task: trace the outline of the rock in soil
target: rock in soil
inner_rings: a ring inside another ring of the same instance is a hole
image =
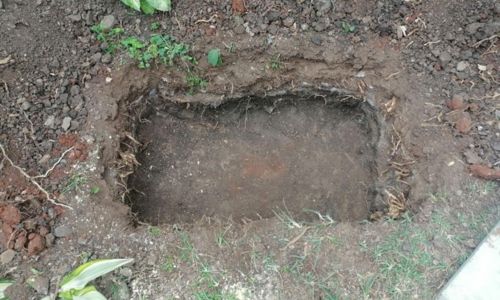
[[[232,8],[233,12],[238,13],[244,13],[246,11],[244,3],[244,0],[232,0]]]
[[[456,110],[465,108],[464,101],[463,97],[460,95],[454,95],[452,99],[447,102],[447,107],[451,110]]]
[[[10,204],[8,205],[0,208],[0,219],[5,223],[9,225],[16,225],[20,223],[21,219],[21,215],[19,211],[14,205]]]
[[[64,237],[71,235],[72,231],[70,227],[66,225],[63,225],[56,227],[53,232],[54,236],[59,238]]]
[[[456,128],[460,133],[465,134],[469,133],[471,129],[472,123],[472,121],[470,116],[468,113],[464,112],[457,121],[455,125]]]
[[[11,262],[14,258],[17,252],[11,249],[9,249],[5,251],[0,255],[0,261],[2,265],[5,265]]]
[[[470,164],[478,164],[482,161],[480,157],[477,155],[475,151],[471,149],[468,149],[463,153],[467,163]]]
[[[492,180],[500,180],[500,170],[496,170],[484,165],[476,164],[469,166],[469,169],[474,176],[485,179]]]
[[[38,234],[34,234],[31,238],[28,244],[28,255],[33,256],[31,255],[35,255],[39,253],[45,249],[45,240],[42,236]]]
[[[112,15],[107,15],[105,16],[104,16],[100,24],[102,29],[102,30],[107,31],[112,29],[115,24],[116,20],[114,16]]]
[[[0,0],[0,9],[3,9],[4,8],[2,0]]]
[[[68,129],[72,126],[71,125],[72,118],[70,117],[65,117],[63,120],[62,124],[61,126],[64,131],[70,130]]]
[[[468,65],[468,63],[464,61],[460,61],[457,65],[456,70],[457,68],[457,71],[461,72],[467,69]]]
[[[37,275],[32,277],[28,278],[27,282],[29,286],[33,288],[36,292],[40,294],[45,295],[48,293],[49,287],[49,282],[48,278],[41,276]]]

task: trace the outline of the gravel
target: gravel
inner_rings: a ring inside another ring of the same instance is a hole
[[[62,122],[61,128],[65,131],[69,130],[70,126],[71,128],[71,124],[72,118],[70,117],[65,117]]]

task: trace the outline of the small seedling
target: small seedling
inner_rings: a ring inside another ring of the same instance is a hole
[[[119,44],[118,45],[118,40],[124,32],[125,32],[123,28],[119,27],[113,28],[112,29],[108,31],[104,31],[102,26],[103,25],[99,24],[91,27],[91,32],[92,32],[96,35],[96,39],[101,42],[106,44],[107,46],[108,47],[104,50],[107,52],[113,54],[116,49],[118,48]]]
[[[62,194],[65,194],[74,190],[78,190],[80,186],[86,183],[87,182],[87,178],[82,175],[78,174],[77,175],[73,175],[68,181],[67,185],[66,186],[62,191]]]
[[[211,66],[216,67],[222,65],[222,57],[220,51],[220,49],[216,48],[209,50],[207,57],[208,61],[208,62]]]
[[[207,85],[207,81],[197,75],[193,73],[188,73],[186,76],[186,82],[189,88],[188,94],[192,94],[196,92],[200,89],[204,89]]]
[[[356,26],[347,22],[343,21],[341,23],[341,27],[344,34],[354,33],[356,30]]]
[[[169,273],[174,271],[175,269],[175,265],[174,260],[172,256],[167,256],[164,262],[161,266],[161,269],[166,272]]]
[[[155,226],[150,226],[148,229],[149,232],[152,236],[157,237],[161,235],[161,232],[160,228],[159,228]]]
[[[153,31],[158,30],[161,26],[162,25],[158,22],[154,22],[150,25],[150,29]]]
[[[95,186],[91,188],[90,191],[91,194],[94,195],[100,192],[100,187],[96,186]]]
[[[128,6],[137,11],[141,11],[146,14],[152,14],[156,11],[160,11],[167,12],[171,10],[171,0],[121,0],[124,4]]]
[[[272,57],[270,62],[269,63],[269,67],[273,70],[277,70],[281,69],[282,66],[280,54],[278,54]]]

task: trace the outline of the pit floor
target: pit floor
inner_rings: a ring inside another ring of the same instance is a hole
[[[277,214],[292,214],[306,218],[318,212],[340,221],[365,219],[369,213],[373,196],[373,160],[375,152],[366,115],[358,108],[328,104],[323,100],[277,99],[270,101],[245,101],[224,105],[218,109],[199,109],[191,110],[175,108],[153,113],[139,126],[138,135],[145,148],[137,156],[141,165],[128,182],[132,190],[132,206],[142,220],[156,224],[161,223],[190,222],[202,216],[216,216],[235,220],[267,218]]]

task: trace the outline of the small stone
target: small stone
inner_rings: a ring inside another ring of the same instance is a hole
[[[475,34],[478,30],[484,26],[484,24],[482,23],[472,23],[468,25],[467,25],[465,29],[466,32],[470,35],[471,35]]]
[[[128,278],[132,277],[133,273],[131,269],[126,267],[125,268],[121,268],[119,272],[120,274],[121,275],[127,278]]]
[[[73,15],[69,15],[68,18],[69,19],[73,22],[78,22],[82,20],[82,18],[80,14],[75,14]]]
[[[496,151],[500,151],[500,141],[493,141],[491,145],[494,150]]]
[[[482,160],[481,159],[476,153],[476,152],[471,149],[466,149],[468,150],[465,150],[463,154],[464,154],[465,159],[468,164],[477,164],[481,163]]]
[[[495,112],[495,116],[497,120],[500,120],[500,110],[496,110]]]
[[[461,95],[454,95],[451,100],[450,100],[446,103],[447,107],[451,110],[456,110],[465,108],[464,101],[464,97]]]
[[[116,20],[114,16],[112,15],[107,15],[105,16],[104,16],[100,24],[102,29],[105,31],[108,31],[112,29],[115,24]]]
[[[96,53],[90,57],[90,60],[92,64],[95,64],[101,61],[102,54],[99,52]]]
[[[0,0],[0,9],[3,9],[4,7],[2,0]]]
[[[294,26],[292,25],[296,22],[295,21],[292,17],[288,17],[283,20],[283,24],[285,27],[289,27]]]
[[[70,117],[65,117],[62,122],[61,128],[65,131],[69,130],[70,126],[71,128],[71,124],[72,118]]]
[[[51,155],[50,157],[50,154],[46,154],[44,155],[43,155],[41,159],[38,162],[39,165],[43,165],[47,164],[50,159]]]
[[[18,208],[11,204],[8,205],[0,208],[0,219],[1,219],[3,223],[13,226],[19,224],[21,220],[21,215]]]
[[[330,0],[315,0],[313,4],[314,4],[314,8],[316,9],[316,14],[319,16],[323,16],[329,12],[331,10],[332,6],[332,1]]]
[[[439,57],[440,60],[442,64],[448,64],[452,59],[451,55],[447,52],[442,52]]]
[[[39,275],[35,275],[35,276],[28,278],[27,281],[28,285],[34,289],[37,293],[44,295],[48,294],[49,286],[49,279],[45,277]]]
[[[50,233],[46,235],[45,238],[46,243],[47,247],[49,247],[53,245],[55,240],[55,236],[52,234]]]
[[[322,43],[322,39],[320,35],[313,35],[311,38],[311,42],[316,45],[320,46]]]
[[[232,9],[234,13],[244,13],[246,11],[245,6],[245,4],[243,0],[232,0]]]
[[[72,96],[74,96],[79,94],[80,92],[80,87],[77,85],[73,85],[70,90],[71,97]]]
[[[468,63],[464,61],[460,61],[457,65],[456,67],[457,71],[462,72],[462,71],[466,70],[469,65]]]
[[[28,244],[28,255],[33,256],[31,255],[35,255],[39,253],[45,249],[45,240],[41,235],[37,234],[33,234],[33,237],[32,235]]]
[[[60,238],[68,236],[72,234],[72,231],[70,227],[66,225],[63,225],[56,227],[53,232],[54,236]]]
[[[32,106],[30,102],[26,101],[21,104],[21,108],[25,111],[29,110],[31,107]]]
[[[106,53],[106,54],[102,56],[101,61],[102,63],[107,64],[111,63],[112,60],[112,56],[108,53]]]
[[[44,124],[44,126],[51,128],[54,128],[55,122],[55,116],[52,115],[48,117]]]
[[[5,251],[0,255],[0,260],[1,264],[5,265],[11,262],[14,258],[17,252],[11,249],[9,249]]]
[[[467,113],[463,113],[457,121],[455,125],[455,127],[460,133],[465,134],[466,134],[471,130],[472,122],[470,115]]]

